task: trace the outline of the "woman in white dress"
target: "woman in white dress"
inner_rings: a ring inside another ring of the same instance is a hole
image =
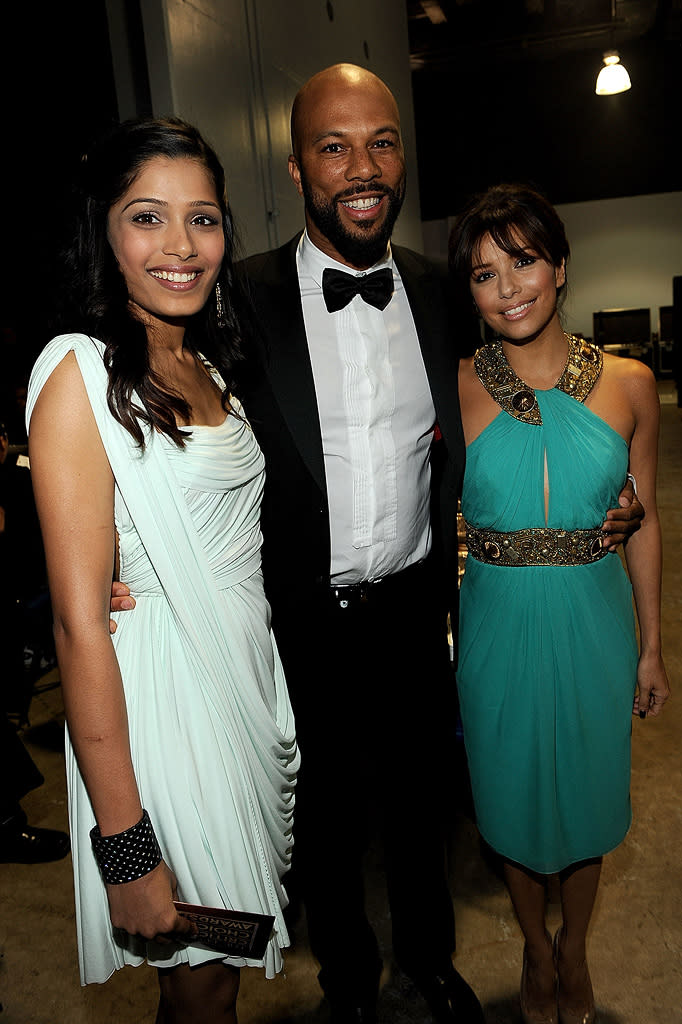
[[[261,579],[259,510],[263,480],[263,457],[232,393],[240,363],[242,304],[233,273],[233,233],[222,168],[215,154],[190,124],[173,119],[124,122],[93,147],[81,163],[76,230],[65,260],[64,329],[42,352],[32,372],[27,412],[32,476],[45,544],[67,727],[67,767],[81,983],[103,982],[120,966],[148,962],[158,968],[160,995],[157,1024],[235,1022],[240,966],[263,966],[269,978],[282,968],[281,948],[287,945],[282,881],[291,853],[294,788],[298,759],[291,709],[270,625]],[[197,943],[193,925],[173,906],[175,901],[270,915],[275,922],[263,956],[224,955]],[[112,581],[123,570],[138,609],[110,635],[109,608]]]

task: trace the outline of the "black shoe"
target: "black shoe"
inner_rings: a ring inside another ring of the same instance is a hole
[[[355,1007],[343,1004],[331,1003],[331,1014],[330,1018],[331,1024],[376,1024],[377,1020],[376,1006],[372,1004],[365,1004]]]
[[[434,1019],[439,1024],[484,1024],[484,1017],[481,1005],[473,990],[457,971],[452,967],[441,974],[413,976],[413,981],[428,1004]]]
[[[70,852],[70,840],[66,833],[55,830],[32,827],[27,824],[26,817],[23,813],[14,817],[0,826],[0,863],[41,863],[63,859]]]

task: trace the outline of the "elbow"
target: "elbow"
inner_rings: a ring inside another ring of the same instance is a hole
[[[110,640],[108,620],[105,615],[96,618],[92,615],[84,616],[74,616],[61,614],[57,611],[53,611],[53,636],[57,653],[92,647],[103,638]]]

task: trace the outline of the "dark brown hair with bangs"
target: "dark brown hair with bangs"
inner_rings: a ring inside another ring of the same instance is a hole
[[[563,224],[555,210],[543,194],[533,187],[525,184],[504,183],[492,187],[472,199],[459,215],[449,239],[449,265],[456,291],[468,293],[471,271],[478,261],[480,246],[485,237],[489,236],[497,246],[511,256],[520,255],[525,251],[531,250],[555,267],[568,262],[570,251]]]

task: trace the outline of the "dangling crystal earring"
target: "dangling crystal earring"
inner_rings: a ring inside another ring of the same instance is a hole
[[[220,283],[218,281],[215,287],[216,309],[217,322],[219,327],[224,328],[227,324]]]

